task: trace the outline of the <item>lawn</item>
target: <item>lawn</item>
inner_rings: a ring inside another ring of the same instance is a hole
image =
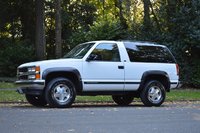
[[[176,101],[193,100],[200,100],[200,90],[192,90],[186,89],[188,90],[183,89],[185,90],[173,90],[169,93],[167,93],[166,101]],[[13,90],[0,90],[0,102],[26,102],[25,96],[20,94],[19,94]],[[77,96],[76,101],[77,102],[111,102],[112,100],[111,96]],[[135,99],[138,101],[139,101],[139,99]]]
[[[173,101],[188,100],[200,100],[200,89],[175,89],[177,90],[173,90],[169,93],[167,93],[167,99],[165,99],[169,101]]]
[[[200,89],[176,89],[174,90],[173,90],[169,93],[167,93],[166,101],[175,101],[192,100],[200,100]],[[0,89],[0,102],[26,102],[25,96],[17,93],[16,91],[12,90],[7,90],[5,89],[15,88],[17,87],[12,83],[8,83],[2,82],[0,84],[0,88],[5,88],[2,90]],[[112,100],[111,96],[77,96],[76,101],[77,102],[111,102]],[[140,99],[136,99],[137,101]]]
[[[4,88],[2,89],[12,88],[16,88],[16,85],[14,83],[6,82],[0,82],[0,89]]]

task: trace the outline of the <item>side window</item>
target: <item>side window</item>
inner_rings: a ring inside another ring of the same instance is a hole
[[[90,55],[90,58],[92,55],[93,59],[91,60],[106,61],[112,61],[116,62],[120,61],[120,57],[118,48],[117,44],[107,43],[102,43],[98,45],[97,46]]]
[[[149,62],[166,63],[174,63],[175,61],[173,57],[167,48],[156,46],[140,46],[128,44],[125,44],[126,49],[129,56],[131,62]]]

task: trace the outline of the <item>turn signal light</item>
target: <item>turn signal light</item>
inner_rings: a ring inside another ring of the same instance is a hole
[[[35,77],[36,79],[40,79],[40,74],[36,74]]]

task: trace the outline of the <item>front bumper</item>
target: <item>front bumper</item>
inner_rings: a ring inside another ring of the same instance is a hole
[[[43,92],[45,85],[45,80],[18,80],[20,81],[16,81],[15,84],[16,84],[18,89],[17,90],[18,93],[23,94],[28,94],[37,95],[41,95]]]

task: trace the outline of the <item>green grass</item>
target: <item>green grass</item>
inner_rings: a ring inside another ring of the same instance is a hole
[[[167,93],[166,101],[174,101],[191,100],[200,100],[200,88],[199,90],[189,89],[180,89],[178,90],[173,90],[169,93]],[[26,102],[25,96],[20,94],[19,94],[13,90],[0,90],[0,102]],[[76,102],[108,102],[112,101],[112,100],[111,96],[77,96],[76,98]],[[3,89],[10,88],[16,88],[16,87],[13,83],[9,83],[1,82],[0,84],[0,88],[5,88]],[[138,100],[137,98],[136,100]]]
[[[169,93],[167,93],[167,96],[166,101],[175,101],[192,100],[200,100],[200,90],[173,90]],[[26,102],[26,100],[24,95],[19,94],[13,90],[0,90],[0,102]],[[77,102],[108,102],[112,101],[112,100],[111,96],[77,96],[76,101]],[[140,99],[135,99],[138,100]]]
[[[25,102],[26,100],[24,95],[21,95],[16,92],[13,90],[0,90],[0,102]]]
[[[171,92],[170,93],[166,93],[166,101],[187,101],[200,100],[200,90],[192,89],[181,89],[177,90],[171,90]],[[112,101],[112,97],[110,96],[81,96],[83,97],[79,96],[78,96],[76,100],[79,101],[87,102],[91,101],[102,102],[107,102]],[[138,101],[141,99],[137,98],[136,100]]]
[[[196,90],[192,89],[180,89],[182,90],[178,89],[180,90],[173,90],[169,93],[167,93],[167,99],[165,100],[172,101],[187,100],[200,100],[200,89],[198,90],[194,89]]]
[[[19,94],[13,90],[0,90],[0,102],[26,102],[26,100],[24,95]],[[76,98],[76,102],[107,102],[112,101],[111,96],[77,96]]]
[[[16,85],[13,83],[4,82],[0,82],[0,89],[3,88],[3,89],[12,88],[16,88]]]

